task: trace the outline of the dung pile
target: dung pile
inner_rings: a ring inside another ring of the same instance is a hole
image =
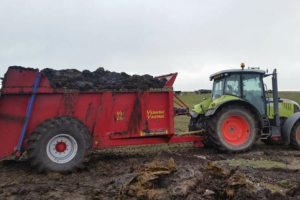
[[[121,187],[119,194],[121,199],[125,199],[128,197],[135,197],[139,199],[156,199],[155,196],[164,196],[168,195],[167,191],[162,189],[154,190],[155,186],[159,180],[174,173],[178,170],[177,166],[171,157],[166,165],[161,165],[161,163],[153,162],[142,166],[134,173],[132,175]]]
[[[165,79],[159,80],[154,78],[150,75],[141,75],[143,76],[135,75],[129,75],[124,72],[120,73],[115,72],[111,72],[101,67],[93,72],[88,71],[90,70],[79,71],[75,69],[59,70],[49,69],[49,68],[42,70],[43,74],[50,80],[52,88],[64,88],[78,90],[82,91],[101,90],[117,90],[130,89],[147,90],[151,88],[163,88],[167,80]]]

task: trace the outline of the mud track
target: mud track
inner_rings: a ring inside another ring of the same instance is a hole
[[[237,155],[219,154],[213,149],[194,148],[190,143],[170,145],[155,145],[136,147],[124,147],[107,149],[95,152],[87,169],[76,174],[64,175],[54,173],[46,175],[42,174],[37,174],[27,161],[19,162],[7,161],[0,163],[0,199],[300,199],[300,162],[300,152],[287,147],[268,147],[262,144],[258,144],[253,151]]]

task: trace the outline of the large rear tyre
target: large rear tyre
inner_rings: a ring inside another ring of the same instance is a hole
[[[214,115],[209,121],[209,132],[208,136],[214,147],[220,151],[225,152],[244,152],[250,150],[258,139],[259,130],[258,123],[251,111],[242,106],[234,105],[236,106],[229,106],[223,108]]]
[[[292,129],[291,134],[291,146],[295,149],[300,150],[300,121],[296,122]]]
[[[203,116],[199,115],[197,118],[193,118],[191,117],[189,125],[189,131],[198,131],[203,129],[207,131],[207,121]],[[210,142],[208,138],[207,139],[207,140],[202,141],[202,142],[205,148],[206,147],[213,147],[212,143]]]
[[[34,132],[30,135],[28,143],[28,149],[27,151],[29,160],[32,166],[37,167],[38,171],[42,173],[54,172],[65,173],[75,172],[84,168],[89,161],[92,153],[92,139],[88,130],[78,119],[69,117],[58,117],[46,121],[37,127]]]

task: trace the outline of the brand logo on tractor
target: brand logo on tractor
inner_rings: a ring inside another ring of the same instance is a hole
[[[165,112],[164,110],[156,111],[151,110],[147,110],[147,115],[148,119],[161,119],[165,118]]]
[[[120,121],[125,120],[125,113],[121,111],[119,112],[117,112],[117,121]]]

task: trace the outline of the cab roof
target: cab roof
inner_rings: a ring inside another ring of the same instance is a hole
[[[224,74],[228,73],[226,74],[239,73],[255,73],[264,75],[266,72],[264,70],[252,69],[243,69],[245,70],[239,69],[229,69],[231,70],[226,70],[220,71],[211,75],[210,76],[210,80],[217,78],[223,77],[224,75],[222,74]]]

